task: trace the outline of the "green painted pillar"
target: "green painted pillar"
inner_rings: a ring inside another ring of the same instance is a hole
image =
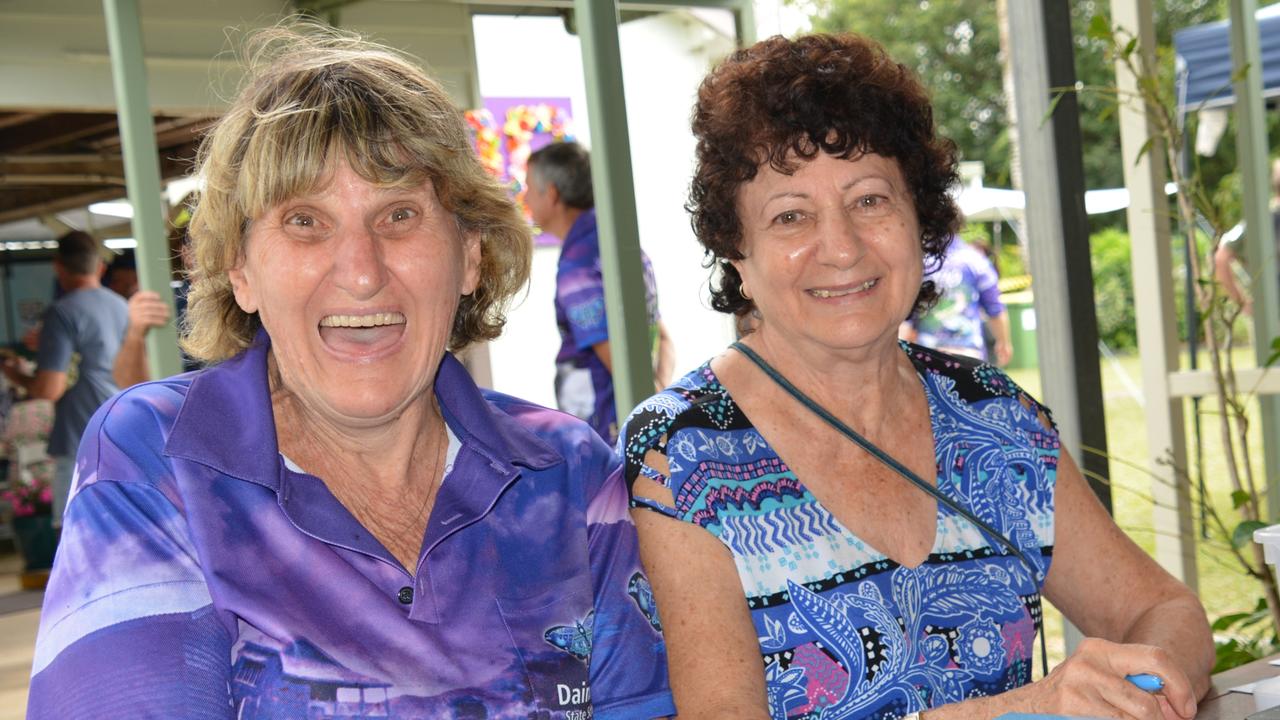
[[[166,213],[161,198],[160,174],[153,119],[149,103],[140,21],[136,0],[103,0],[123,151],[128,197],[133,207],[132,227],[137,244],[136,257],[140,288],[156,291],[174,312],[166,228]],[[182,372],[175,322],[148,332],[147,352],[152,377],[165,377]]]
[[[734,11],[736,35],[740,47],[747,47],[754,44],[757,39],[753,0],[739,0]]]
[[[619,18],[616,0],[574,0],[581,43],[592,141],[591,158],[610,343],[615,400],[619,421],[625,418],[637,403],[655,392],[648,322],[624,92],[618,28]]]

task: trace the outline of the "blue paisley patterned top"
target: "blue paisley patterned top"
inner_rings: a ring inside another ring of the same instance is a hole
[[[633,503],[706,528],[732,552],[759,640],[773,719],[886,718],[1017,687],[1030,682],[1035,639],[1041,625],[1040,591],[1049,568],[1054,534],[1054,488],[1060,443],[1047,411],[995,367],[903,343],[921,379],[929,404],[940,490],[1011,539],[1037,568],[1035,574],[968,521],[939,504],[936,538],[928,559],[916,569],[901,566],[861,540],[827,511],[756,430],[706,364],[639,406],[627,421],[620,443],[630,484],[642,473],[672,490],[674,508],[639,497]],[[649,449],[666,454],[669,478],[643,462]]]

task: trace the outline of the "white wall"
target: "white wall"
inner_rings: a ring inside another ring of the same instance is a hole
[[[702,250],[692,235],[683,205],[692,169],[694,143],[687,123],[698,83],[713,63],[731,48],[729,42],[686,13],[676,12],[625,23],[620,32],[641,245],[652,260],[658,280],[660,309],[676,343],[678,375],[685,373],[725,347],[732,339],[731,321],[708,307],[707,272],[702,266]],[[486,97],[535,96],[570,97],[579,138],[589,146],[590,140],[579,40],[565,32],[561,22],[554,18],[477,16],[474,22],[481,94]],[[558,248],[536,249],[530,286],[521,303],[510,313],[507,331],[490,346],[494,387],[499,390],[553,406],[554,357],[560,343],[554,320],[553,297]]]
[[[811,30],[811,18],[821,6],[820,0],[755,0],[754,5],[757,30],[757,38],[762,39],[779,34],[789,37]]]

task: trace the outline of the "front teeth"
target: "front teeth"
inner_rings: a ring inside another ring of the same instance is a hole
[[[378,313],[362,315],[330,315],[323,318],[320,322],[320,327],[344,327],[353,328],[372,327],[405,323],[405,318],[401,313],[391,312],[389,313]]]
[[[808,291],[814,296],[825,299],[835,297],[839,297],[867,290],[875,286],[878,282],[878,278],[869,280],[855,287],[839,291],[833,291],[821,289],[815,289]]]

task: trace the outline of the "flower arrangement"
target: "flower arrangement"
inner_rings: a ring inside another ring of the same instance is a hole
[[[50,459],[27,465],[26,472],[14,473],[8,488],[0,493],[0,499],[10,504],[13,508],[14,517],[25,517],[52,514],[52,498],[51,481],[54,470],[54,462]]]
[[[52,514],[52,495],[51,484],[55,469],[54,460],[44,457],[43,448],[48,439],[53,417],[53,404],[47,400],[28,400],[13,404],[5,420],[0,438],[9,458],[7,489],[0,493],[0,500],[12,504],[14,517],[27,517]],[[43,459],[32,461],[28,459],[24,448],[29,449],[33,446],[42,450],[34,456]]]

